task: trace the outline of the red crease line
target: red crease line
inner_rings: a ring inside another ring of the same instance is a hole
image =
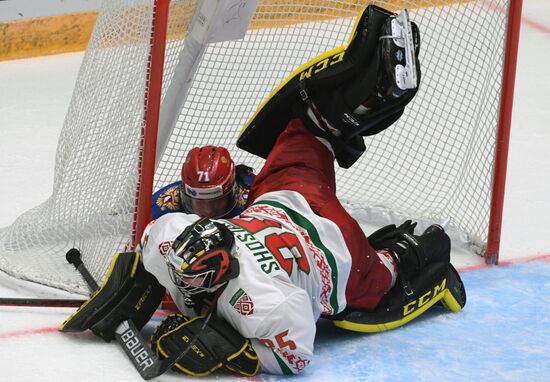
[[[525,17],[522,13],[521,22],[538,31],[546,34],[550,34],[550,27],[541,23],[530,18]],[[505,15],[508,10],[507,7],[501,6],[485,1],[484,4],[487,8]]]
[[[45,327],[47,328],[28,329],[8,332],[4,333],[0,333],[0,339],[5,339],[23,336],[41,334],[50,334],[55,332],[59,332],[57,327]]]
[[[549,27],[538,22],[532,19],[525,17],[522,16],[522,22],[532,28],[546,34],[550,34],[550,27]]]
[[[0,339],[6,339],[18,337],[34,335],[49,334],[53,333],[58,332],[58,327],[44,327],[46,328],[27,329],[0,333]],[[162,317],[166,316],[169,312],[161,310],[154,313],[154,317]]]
[[[519,258],[508,260],[503,260],[498,263],[497,267],[502,266],[506,266],[516,264],[526,263],[536,261],[550,261],[550,254],[543,254],[541,255],[537,255],[526,257]],[[478,264],[480,265],[475,265],[456,268],[460,272],[465,272],[478,270],[487,268],[494,267],[494,265],[486,264]]]

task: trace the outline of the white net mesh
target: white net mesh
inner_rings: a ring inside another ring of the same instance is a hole
[[[452,227],[463,232],[466,240],[481,248],[486,241],[503,60],[508,0],[464,1],[403,1],[374,2],[394,10],[408,8],[421,33],[420,59],[423,76],[420,90],[399,121],[381,134],[366,139],[367,151],[351,170],[337,170],[339,197],[350,205],[366,208],[372,219],[384,217],[399,220],[405,217],[439,222],[450,218]],[[0,230],[0,269],[14,276],[77,292],[87,291],[84,284],[63,257],[70,247],[80,248],[86,265],[98,280],[102,276],[113,253],[122,249],[130,241],[137,183],[139,141],[142,124],[153,7],[153,0],[113,0],[104,2],[86,53],[61,135],[57,152],[53,195],[44,203],[22,215],[12,226]],[[155,174],[155,189],[177,180],[187,151],[194,146],[213,144],[227,146],[236,163],[245,163],[259,170],[263,161],[234,147],[239,132],[266,96],[298,66],[320,54],[346,42],[356,17],[367,1],[261,0],[245,39],[213,44],[206,49],[199,63],[185,103]],[[194,1],[178,0],[171,3],[163,89],[164,96],[172,79],[196,5]]]

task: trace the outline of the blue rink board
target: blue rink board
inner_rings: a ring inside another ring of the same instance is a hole
[[[281,378],[264,374],[258,376],[265,381],[293,380],[338,381],[361,380],[388,381],[550,381],[550,262],[540,261],[530,263],[488,268],[462,273],[467,293],[467,304],[461,313],[450,313],[439,307],[434,307],[425,314],[404,327],[383,333],[373,334],[354,333],[333,327],[331,323],[324,320],[319,321],[314,360],[299,376]]]

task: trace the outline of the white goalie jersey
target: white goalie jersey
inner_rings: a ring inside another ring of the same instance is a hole
[[[308,365],[312,358],[317,319],[322,315],[335,315],[346,307],[345,292],[351,265],[351,258],[340,230],[333,222],[315,214],[301,195],[292,191],[276,191],[265,194],[259,198],[237,218],[216,220],[227,226],[234,233],[240,268],[240,276],[229,281],[217,301],[217,314],[225,319],[246,338],[250,338],[261,362],[262,370],[269,373],[286,374],[298,373]],[[197,220],[199,216],[180,213],[172,213],[160,217],[147,228],[142,239],[142,251],[145,268],[157,277],[160,283],[165,286],[179,308],[186,314],[194,314],[184,305],[185,298],[171,281],[164,256],[177,236],[190,224]]]

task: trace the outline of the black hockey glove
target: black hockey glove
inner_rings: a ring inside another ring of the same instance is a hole
[[[368,237],[368,241],[374,249],[389,249],[396,257],[399,275],[408,280],[415,275],[429,263],[436,262],[441,262],[450,263],[450,238],[439,225],[432,225],[420,236],[414,235],[414,230],[416,224],[408,220],[398,227],[391,225],[384,227],[375,232]]]
[[[131,319],[138,329],[142,328],[149,320],[159,305],[165,293],[165,289],[156,279],[153,275],[146,271],[140,260],[140,254],[135,252],[116,253],[112,260],[107,274],[100,288],[72,315],[58,329],[64,332],[77,332],[89,329],[109,343],[114,337],[114,333],[119,324],[127,319]]]
[[[368,237],[368,241],[374,249],[378,249],[389,248],[389,244],[390,245],[395,242],[397,238],[406,233],[413,234],[417,223],[412,223],[412,220],[407,220],[398,227],[393,224],[383,227],[373,233]]]
[[[241,335],[226,322],[219,318],[212,317],[205,325],[206,319],[202,316],[190,318],[178,313],[167,316],[154,332],[151,339],[151,346],[160,358],[176,357],[185,352],[184,356],[175,364],[176,368],[186,374],[194,376],[203,376],[208,375],[223,366],[227,370],[245,376],[253,376],[258,372],[260,364],[257,356],[249,341]]]

